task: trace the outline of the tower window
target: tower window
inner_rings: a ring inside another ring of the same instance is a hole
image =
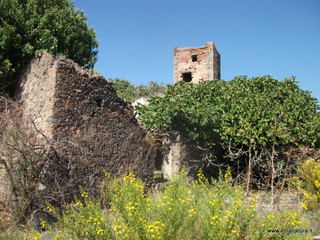
[[[184,82],[191,82],[192,80],[192,73],[190,72],[183,72],[182,74],[182,78]]]
[[[197,58],[197,54],[192,54],[191,57],[192,58],[192,62],[196,62],[198,59]]]

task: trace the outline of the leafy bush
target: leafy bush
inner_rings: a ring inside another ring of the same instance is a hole
[[[0,0],[0,17],[1,15],[0,28],[0,92],[12,90],[14,87],[14,79],[27,62],[38,53],[45,51],[58,55],[63,55],[73,60],[79,64],[91,68],[95,64],[97,52],[96,49],[98,45],[93,29],[88,27],[86,18],[83,13],[79,10],[74,9],[73,3],[69,0]]]
[[[311,158],[306,161],[301,163],[298,168],[297,176],[292,178],[291,181],[294,186],[303,193],[304,201],[302,205],[304,209],[315,210],[320,210],[320,162],[318,162],[314,159]]]
[[[301,90],[294,78],[287,78],[280,82],[270,76],[263,76],[258,78],[237,77],[228,82],[221,80],[207,81],[200,84],[181,83],[168,87],[164,97],[153,97],[148,106],[138,106],[136,109],[143,124],[146,128],[155,133],[160,133],[173,130],[181,132],[187,141],[192,141],[209,152],[218,147],[223,149],[224,153],[235,167],[234,174],[242,175],[245,170],[248,191],[252,176],[264,178],[267,185],[273,189],[276,180],[285,177],[292,169],[292,158],[288,158],[285,152],[292,152],[294,148],[302,146],[314,146],[320,138],[320,109],[316,99],[310,96],[310,92]]]
[[[59,218],[56,230],[51,233],[54,239],[126,239],[130,240],[145,239],[178,239],[218,239],[294,239],[311,237],[310,233],[280,233],[275,231],[294,229],[309,229],[308,222],[302,218],[299,212],[295,211],[290,212],[286,211],[276,213],[270,212],[265,215],[260,215],[257,211],[254,197],[245,198],[245,193],[238,187],[233,187],[228,183],[229,179],[214,180],[210,185],[200,172],[198,181],[187,182],[185,176],[175,177],[168,185],[158,192],[144,192],[143,183],[132,174],[121,179],[109,180],[104,187],[105,194],[103,199],[108,201],[109,209],[101,209],[100,203],[91,199],[82,191],[82,201],[78,200],[68,208],[64,215]],[[49,211],[54,210],[48,206]],[[30,233],[31,238],[33,233]],[[274,232],[268,230],[275,230]]]
[[[268,146],[275,144],[313,145],[319,137],[319,106],[316,99],[311,97],[309,92],[301,90],[293,77],[280,82],[268,76],[254,78],[237,77],[228,82],[220,80],[210,81],[198,84],[183,83],[169,86],[164,97],[153,97],[148,106],[142,106],[137,109],[141,120],[146,128],[153,131],[161,131],[176,130],[184,133],[191,140],[204,141],[207,146],[215,145],[216,141],[230,143],[234,146],[255,144],[261,146]]]
[[[71,239],[97,239],[95,240],[104,239],[112,239],[112,230],[108,224],[108,220],[103,212],[99,203],[91,200],[86,192],[82,191],[81,194],[82,201],[78,200],[71,206],[69,208],[65,215],[59,218],[58,224],[58,228],[64,229],[62,236],[56,236],[55,240],[62,239],[66,239],[67,236]],[[48,212],[54,212],[52,206],[48,205]]]
[[[150,97],[164,93],[166,86],[162,84],[160,84],[154,81],[152,81],[146,86],[142,85],[138,86],[135,86],[132,84],[127,80],[120,79],[116,78],[115,79],[109,78],[108,80],[116,90],[118,95],[131,102],[132,102],[142,97]]]

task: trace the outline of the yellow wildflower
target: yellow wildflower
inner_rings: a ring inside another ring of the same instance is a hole
[[[97,232],[97,235],[101,235],[105,232],[104,231],[102,228],[98,228],[96,232]]]
[[[51,213],[55,211],[55,208],[50,204],[49,203],[46,207],[46,209],[47,209],[49,213]]]
[[[41,236],[39,233],[34,233],[33,236],[33,240],[40,240]]]
[[[195,216],[196,215],[196,211],[195,208],[192,208],[188,210],[188,216],[191,217]]]
[[[162,230],[164,226],[164,224],[163,224],[159,221],[155,221],[148,225],[145,225],[146,230],[147,232],[147,236],[152,239],[161,239],[161,236]]]

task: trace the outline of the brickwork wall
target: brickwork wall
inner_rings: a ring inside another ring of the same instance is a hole
[[[198,83],[209,80],[220,79],[220,55],[211,41],[204,46],[196,48],[182,48],[176,47],[174,50],[174,83],[176,83],[183,80],[182,74],[185,72],[191,72],[192,76],[192,83]],[[195,61],[192,60],[192,55],[197,55],[197,60]]]

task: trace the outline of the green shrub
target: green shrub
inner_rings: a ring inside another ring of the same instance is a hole
[[[294,186],[303,193],[303,197],[304,199],[302,205],[303,209],[316,210],[320,210],[320,162],[318,162],[314,159],[311,158],[306,161],[300,164],[297,172],[297,176],[292,178],[291,181]]]
[[[55,236],[56,240],[60,239],[63,240],[67,237],[71,239],[96,239],[94,240],[112,239],[113,234],[106,214],[104,214],[99,202],[92,201],[86,192],[81,191],[81,195],[82,201],[76,200],[74,204],[70,206],[63,216],[58,217],[58,229],[61,229],[59,233]],[[49,205],[47,210],[52,212],[52,207]]]
[[[139,117],[145,127],[153,131],[162,131],[174,130],[182,132],[191,140],[196,140],[200,142],[205,142],[206,146],[212,146],[218,142],[231,144],[235,147],[239,145],[247,146],[251,143],[261,147],[276,145],[292,144],[297,146],[306,144],[313,145],[319,137],[320,122],[318,112],[320,108],[316,99],[312,97],[308,91],[301,90],[294,78],[289,78],[279,81],[269,76],[263,76],[255,78],[237,77],[230,81],[217,80],[204,82],[200,84],[182,83],[167,87],[164,97],[152,97],[149,105],[138,108]]]
[[[161,94],[165,92],[166,87],[164,84],[160,84],[154,81],[149,82],[149,84],[145,86],[145,85],[136,86],[131,83],[127,80],[115,78],[110,78],[108,79],[107,79],[112,85],[116,91],[119,96],[127,100],[128,101],[133,102],[138,99],[142,97],[150,97]]]
[[[109,190],[110,191],[110,200],[111,210],[113,217],[113,227],[115,234],[118,239],[144,239],[147,233],[145,225],[147,224],[148,211],[150,203],[150,199],[144,196],[144,189],[142,181],[138,179],[131,173],[119,180],[114,180]]]
[[[142,182],[132,174],[112,181],[104,187],[105,192],[104,199],[108,199],[109,209],[102,209],[100,203],[89,198],[86,193],[82,192],[82,201],[76,200],[75,204],[71,205],[62,217],[59,217],[56,231],[52,233],[55,239],[101,239],[134,240],[143,239],[147,240],[156,239],[162,240],[199,239],[208,240],[235,239],[305,239],[311,237],[310,233],[269,232],[269,230],[289,231],[291,229],[311,229],[307,221],[302,218],[300,212],[294,211],[285,211],[277,213],[271,212],[265,215],[261,215],[257,211],[254,197],[246,198],[243,190],[239,187],[230,185],[227,178],[208,182],[200,172],[198,180],[187,182],[185,176],[177,176],[162,190],[155,192],[145,192]],[[51,206],[47,209],[52,211]],[[33,233],[30,233],[31,238]]]
[[[140,105],[136,109],[142,124],[150,131],[156,133],[166,133],[172,131],[180,132],[185,142],[191,142],[205,150],[203,159],[210,162],[217,161],[213,156],[221,155],[225,157],[224,161],[216,164],[224,165],[229,159],[229,165],[233,166],[233,173],[241,177],[245,176],[248,192],[253,178],[257,186],[261,185],[273,189],[279,184],[281,180],[291,174],[295,165],[291,158],[284,154],[302,146],[315,146],[320,137],[320,110],[317,100],[311,96],[309,92],[301,89],[294,78],[289,78],[279,81],[270,76],[262,76],[257,78],[237,77],[230,81],[217,80],[204,82],[200,84],[181,83],[168,87],[164,96],[151,98],[149,105],[144,106]]]

